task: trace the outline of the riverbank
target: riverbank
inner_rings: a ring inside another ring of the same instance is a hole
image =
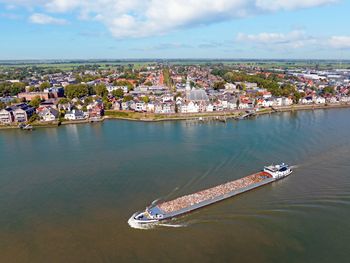
[[[243,115],[248,109],[242,109],[240,110],[211,112],[195,113],[185,113],[165,114],[143,113],[128,111],[117,111],[109,110],[105,111],[105,115],[98,122],[102,122],[106,120],[124,120],[131,121],[154,122],[170,121],[193,120],[201,119],[203,121],[215,120],[220,121],[225,121],[229,119],[236,119]],[[350,108],[350,103],[340,103],[338,104],[321,104],[284,106],[267,108],[260,109],[254,113],[256,116],[281,112],[288,112],[308,110],[329,109],[346,108]],[[94,123],[95,122],[88,119],[72,121],[64,121],[62,122],[58,121],[42,123],[44,122],[35,122],[30,124],[35,128],[54,128],[61,125],[80,124]],[[19,129],[18,125],[0,125],[0,129]]]
[[[191,120],[201,118],[204,120],[207,119],[217,119],[221,120],[226,119],[233,119],[237,118],[246,113],[247,109],[240,109],[242,110],[222,111],[211,112],[195,113],[190,113],[182,114],[178,113],[172,114],[165,114],[143,113],[132,112],[110,111],[106,111],[104,119],[115,119],[136,121],[155,122],[163,121],[182,120]],[[350,104],[345,103],[341,104],[325,104],[299,105],[285,106],[266,108],[262,108],[255,112],[255,115],[261,115],[282,112],[296,111],[307,110],[328,109],[339,108],[349,108]]]

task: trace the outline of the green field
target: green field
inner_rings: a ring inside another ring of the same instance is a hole
[[[186,66],[191,65],[216,65],[220,64],[226,66],[243,66],[260,67],[266,69],[278,68],[281,69],[309,68],[320,69],[330,69],[339,68],[350,69],[350,61],[322,60],[212,60],[188,59],[190,60],[182,59],[177,60],[173,59],[171,60],[144,60],[136,61],[138,60],[122,61],[88,61],[90,60],[82,61],[61,62],[39,61],[0,61],[0,69],[4,70],[8,68],[12,69],[16,68],[35,67],[43,69],[59,69],[65,71],[69,71],[75,69],[80,66],[98,66],[98,69],[108,69],[119,66],[125,66],[132,65],[136,69],[150,65],[154,65],[158,63],[162,63],[170,65],[182,65]]]

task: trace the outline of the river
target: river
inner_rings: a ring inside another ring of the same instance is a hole
[[[17,130],[0,130],[0,262],[319,262],[349,262],[350,250],[350,109],[333,109],[264,115],[252,120],[204,123],[186,121],[154,123],[134,122],[112,120],[96,124],[69,125],[56,128],[43,128],[28,132]],[[293,174],[285,179],[200,210],[162,225],[146,230],[141,230],[130,227],[127,222],[130,216],[158,198],[169,199],[242,177],[260,170],[264,165],[283,161],[296,166]]]

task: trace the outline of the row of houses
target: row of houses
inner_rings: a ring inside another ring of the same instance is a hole
[[[3,124],[7,124],[18,123],[27,122],[30,118],[35,113],[35,109],[27,104],[26,103],[22,103],[20,104],[14,105],[1,110],[0,113],[0,123]]]

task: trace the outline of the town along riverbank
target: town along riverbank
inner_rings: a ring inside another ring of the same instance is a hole
[[[234,119],[238,118],[246,113],[246,111],[251,111],[251,109],[240,109],[242,110],[222,111],[209,112],[197,113],[186,113],[164,114],[145,113],[141,113],[129,111],[117,111],[109,110],[105,112],[105,119],[116,119],[137,121],[154,122],[161,121],[184,120],[191,120],[200,118],[204,120],[215,120]],[[341,104],[323,104],[301,105],[281,106],[279,107],[261,108],[253,113],[256,115],[270,114],[272,113],[293,111],[308,110],[324,109],[343,108],[349,108],[350,104],[345,103]]]
[[[122,111],[106,110],[105,115],[96,122],[100,122],[107,120],[114,120],[112,119],[121,120],[149,122],[174,121],[189,120],[211,121],[213,120],[225,122],[230,119],[237,119],[251,109],[240,109],[242,110],[224,111],[193,113],[184,113],[166,114],[144,113],[129,111]],[[336,104],[322,104],[300,105],[283,106],[277,107],[264,108],[254,111],[254,115],[261,115],[282,112],[298,111],[309,110],[326,109],[349,108],[350,104],[348,103],[340,103]],[[96,121],[97,120],[83,119],[85,120],[69,121],[42,122],[38,121],[30,123],[34,128],[54,128],[61,125],[76,124],[88,124]],[[0,129],[19,129],[18,125],[0,125]]]

